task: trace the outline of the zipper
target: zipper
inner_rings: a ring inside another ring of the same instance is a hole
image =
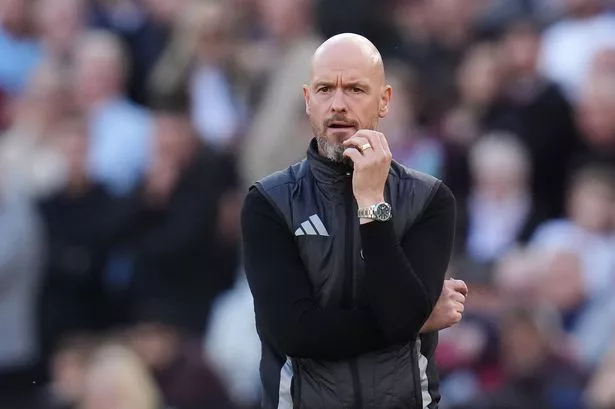
[[[354,302],[354,270],[353,266],[354,262],[354,233],[355,221],[353,216],[355,212],[354,207],[354,197],[352,189],[351,177],[349,179],[349,192],[346,192],[345,200],[346,214],[345,239],[345,272],[343,284],[343,289],[342,300],[343,308],[351,309]],[[352,383],[354,402],[353,409],[362,409],[363,405],[362,396],[362,392],[359,378],[358,367],[356,358],[352,358],[349,363]],[[351,176],[351,172],[348,176]]]

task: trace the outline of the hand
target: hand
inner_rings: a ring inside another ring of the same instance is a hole
[[[343,155],[353,161],[354,165],[353,180],[353,192],[358,204],[360,208],[366,207],[384,201],[384,189],[391,163],[392,155],[385,137],[382,133],[370,130],[360,130],[351,137],[343,142],[343,145],[347,147]],[[371,146],[365,150],[363,146]]]
[[[451,280],[445,280],[441,294],[430,316],[421,329],[421,333],[432,332],[447,328],[461,321],[464,309],[464,305],[468,291],[467,285],[461,280],[449,279]]]

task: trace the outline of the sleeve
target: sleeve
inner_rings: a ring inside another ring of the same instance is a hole
[[[241,218],[242,240],[246,276],[253,295],[258,328],[260,336],[281,352],[289,356],[331,360],[343,359],[359,355],[383,347],[385,342],[384,335],[371,313],[363,309],[345,310],[321,307],[313,295],[307,272],[300,257],[296,244],[285,223],[273,207],[257,190],[253,189],[248,194],[242,207]]]
[[[400,242],[395,233],[392,221],[367,223],[360,226],[360,231],[365,262],[368,304],[375,315],[382,330],[391,341],[400,341],[414,339],[429,316],[441,292],[445,275],[451,255],[454,239],[455,209],[455,199],[449,188],[441,183],[429,202],[421,217],[408,231]]]

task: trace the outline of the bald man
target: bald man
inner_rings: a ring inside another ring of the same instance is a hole
[[[439,400],[438,383],[433,357],[437,341],[437,331],[461,320],[467,289],[462,281],[449,280],[443,285],[453,243],[456,201],[449,189],[440,180],[404,167],[392,159],[385,135],[376,130],[379,120],[387,115],[393,90],[386,82],[381,56],[372,43],[363,37],[352,34],[342,34],[329,39],[315,51],[312,62],[310,83],[304,87],[306,112],[311,122],[314,135],[304,160],[258,181],[250,188],[243,206],[241,220],[245,270],[254,299],[257,329],[262,342],[261,373],[263,388],[263,408],[337,409],[342,408],[437,408]]]

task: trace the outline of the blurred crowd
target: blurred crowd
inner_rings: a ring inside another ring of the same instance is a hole
[[[449,274],[468,282],[470,293],[463,322],[441,332],[437,359],[441,371],[442,409],[615,409],[615,73],[615,3],[605,0],[0,0],[0,409],[248,409],[259,407],[259,342],[254,328],[252,302],[241,268],[237,217],[246,188],[255,180],[303,158],[311,135],[300,86],[308,80],[310,56],[323,39],[343,31],[364,34],[380,48],[394,93],[391,113],[380,125],[398,162],[443,179],[455,193],[458,207],[456,247]]]

